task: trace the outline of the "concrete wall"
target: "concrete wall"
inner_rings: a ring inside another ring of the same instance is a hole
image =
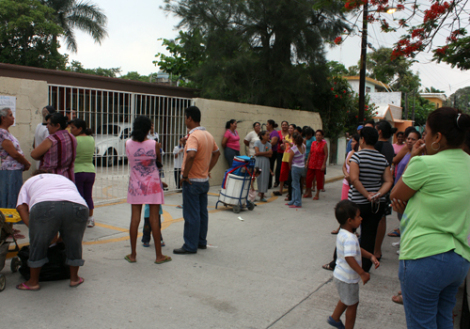
[[[261,129],[265,129],[265,124],[270,118],[280,125],[281,121],[285,120],[291,123],[303,126],[310,126],[314,129],[322,129],[322,122],[319,113],[254,105],[212,100],[197,98],[194,103],[202,111],[201,125],[205,127],[214,137],[221,150],[221,156],[216,166],[211,173],[211,185],[221,184],[225,170],[229,167],[223,155],[223,150],[221,146],[222,139],[225,132],[225,124],[227,120],[234,119],[238,121],[238,126],[237,130],[240,136],[241,154],[246,154],[246,149],[242,139],[253,129],[252,124],[257,121],[263,125]]]
[[[44,81],[38,81],[4,77],[0,77],[0,95],[12,96],[16,96],[16,115],[15,120],[16,126],[9,127],[10,132],[19,140],[22,150],[27,158],[32,164],[31,169],[23,174],[23,178],[27,179],[35,168],[35,162],[30,156],[34,139],[35,129],[38,123],[42,122],[42,117],[40,112],[44,106],[48,105],[48,84]]]

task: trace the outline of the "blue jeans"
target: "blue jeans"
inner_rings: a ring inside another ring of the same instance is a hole
[[[66,257],[66,264],[70,266],[83,266],[84,262],[82,258],[82,242],[88,219],[89,209],[83,205],[67,201],[44,201],[36,204],[31,208],[29,222],[30,251],[28,263],[29,267],[34,268],[39,268],[49,261],[47,257],[47,252],[51,242],[59,231],[65,245]]]
[[[460,286],[468,273],[470,266],[470,262],[457,254],[453,250],[448,252],[414,260],[401,260],[399,268],[399,277],[401,285],[407,324],[407,328],[440,329],[453,329],[452,311],[456,303],[456,294]]]
[[[192,252],[197,252],[198,245],[205,246],[207,245],[208,218],[208,198],[207,194],[209,190],[209,181],[205,182],[191,182],[191,185],[187,182],[183,182],[183,215],[185,224],[184,225],[184,242],[183,249]]]
[[[240,155],[240,152],[231,148],[227,147],[225,147],[224,151],[224,155],[228,163],[230,169],[232,166],[234,157]]]
[[[303,168],[292,166],[291,172],[292,178],[292,190],[291,201],[288,203],[289,205],[302,206],[302,196],[301,192],[300,181],[302,177],[305,177],[305,168]]]

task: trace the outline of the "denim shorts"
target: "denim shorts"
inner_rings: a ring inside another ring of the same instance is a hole
[[[333,280],[337,288],[341,302],[347,306],[351,306],[357,304],[359,301],[359,284],[357,283],[347,283],[340,280],[335,277],[334,276]]]
[[[39,268],[49,261],[47,257],[47,251],[51,242],[58,232],[63,240],[66,250],[66,264],[70,266],[81,266],[85,263],[82,257],[82,241],[87,223],[89,210],[86,206],[68,201],[48,201],[36,204],[31,208],[29,222],[30,253],[28,263],[29,267],[34,268]]]

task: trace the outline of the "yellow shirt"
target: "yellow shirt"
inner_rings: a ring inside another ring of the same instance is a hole
[[[290,152],[289,154],[290,149],[290,145],[286,143],[285,146],[284,152],[282,160],[282,162],[289,162],[290,158]],[[286,142],[293,143],[293,138],[289,138],[288,136],[285,136],[284,141]]]

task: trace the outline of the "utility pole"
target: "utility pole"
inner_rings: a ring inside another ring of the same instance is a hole
[[[368,12],[368,3],[366,0],[363,5],[363,23],[362,32],[361,47],[360,70],[359,93],[359,101],[358,118],[358,122],[362,125],[364,120],[365,100],[365,92],[366,70],[367,43],[368,31],[367,32],[368,26],[367,27],[368,22],[367,20]]]
[[[414,125],[415,119],[415,101],[416,97],[413,97],[413,102],[412,117],[412,121]]]

